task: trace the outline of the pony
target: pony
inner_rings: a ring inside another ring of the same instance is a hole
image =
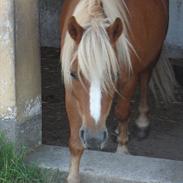
[[[173,87],[175,84],[173,73],[169,64],[166,60],[158,62],[154,72],[153,70],[160,56],[166,35],[168,26],[168,0],[77,0],[66,0],[63,5],[61,15],[61,59],[62,71],[65,88],[65,94],[66,108],[69,121],[70,129],[69,147],[71,156],[69,174],[67,179],[69,183],[80,183],[79,169],[81,157],[85,148],[94,147],[103,148],[108,138],[108,132],[106,126],[106,120],[110,111],[114,97],[116,97],[115,116],[119,123],[118,128],[119,133],[118,138],[118,144],[117,153],[128,153],[128,124],[130,112],[130,101],[133,96],[139,81],[140,85],[141,95],[139,109],[139,115],[136,121],[137,131],[138,138],[145,138],[148,134],[150,123],[148,116],[149,112],[148,97],[148,91],[150,79],[153,74],[157,85],[151,84],[151,88],[155,91],[158,85],[161,89],[160,92],[166,100],[173,100]],[[160,70],[163,71],[165,80],[159,80],[161,74]]]

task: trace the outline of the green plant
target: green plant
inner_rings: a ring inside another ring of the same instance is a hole
[[[16,153],[15,146],[7,140],[6,140],[5,136],[1,133],[0,134],[0,183],[45,183],[42,172],[37,168],[33,166],[29,166],[25,164],[23,160],[25,155],[25,148],[22,148],[20,152],[18,153]]]

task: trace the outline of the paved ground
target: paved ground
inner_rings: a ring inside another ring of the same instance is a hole
[[[81,161],[80,171],[81,179],[81,183],[182,183],[183,177],[182,170],[183,172],[183,162],[177,161],[159,159],[153,158],[149,158],[136,156],[122,155],[112,153],[108,153],[96,151],[85,151]],[[38,166],[43,170],[45,170],[44,174],[47,180],[43,183],[66,183],[65,179],[67,175],[68,171],[69,163],[69,152],[67,148],[60,147],[54,146],[40,146],[37,150],[27,157],[28,162]]]
[[[140,141],[137,140],[132,133],[133,129],[133,122],[137,114],[136,108],[138,101],[138,92],[136,97],[132,101],[134,107],[130,124],[130,132],[131,132],[129,145],[130,153],[134,155],[139,155],[151,157],[165,158],[177,160],[183,160],[183,93],[181,90],[177,90],[177,96],[178,102],[170,105],[166,107],[162,104],[157,106],[151,97],[151,114],[150,118],[152,123],[150,136],[146,140]],[[66,115],[64,101],[64,92],[63,85],[61,81],[60,71],[59,56],[59,50],[55,49],[47,48],[42,48],[42,71],[43,111],[43,143],[51,145],[58,145],[67,146],[69,132],[67,116]],[[113,121],[113,117],[112,112],[108,120],[109,131],[111,137],[105,151],[109,151],[114,152],[116,148],[117,144],[113,140],[115,136],[112,135],[116,125]]]

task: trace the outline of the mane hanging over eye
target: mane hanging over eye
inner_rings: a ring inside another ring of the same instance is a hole
[[[109,35],[107,31],[107,27],[110,27],[112,32],[112,28],[116,28],[114,25],[108,26],[108,23],[101,21],[103,22],[92,22],[92,23],[86,30],[78,47],[77,54],[78,66],[81,72],[85,79],[89,81],[90,83],[94,80],[100,81],[101,86],[104,91],[108,91],[114,88],[115,82],[114,84],[115,79],[116,81],[117,73],[119,73],[120,68],[117,56],[110,41]],[[116,39],[117,42],[116,34],[112,39]],[[120,34],[118,34],[118,39],[120,36]]]

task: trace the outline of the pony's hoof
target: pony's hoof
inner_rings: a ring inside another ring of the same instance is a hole
[[[145,127],[141,128],[140,128],[136,126],[135,128],[135,132],[136,136],[138,139],[138,140],[142,140],[146,139],[149,135],[150,131],[150,126]]]
[[[77,177],[72,177],[68,176],[67,181],[67,183],[80,183],[80,179],[77,175]]]

